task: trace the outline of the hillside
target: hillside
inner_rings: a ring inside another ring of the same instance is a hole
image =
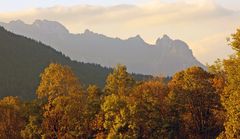
[[[112,67],[119,63],[124,64],[127,66],[130,72],[146,74],[157,75],[172,75],[177,72],[189,67],[194,66],[199,66],[205,69],[205,66],[198,61],[193,55],[192,51],[186,43],[181,40],[175,40],[166,35],[157,39],[155,44],[148,44],[142,39],[140,35],[126,39],[113,38],[87,30],[83,33],[77,34],[70,33],[66,27],[59,23],[55,21],[41,20],[37,20],[31,24],[27,24],[20,20],[16,20],[8,23],[0,23],[0,25],[4,26],[6,29],[18,34],[29,37],[42,42],[49,45],[68,56],[72,59],[89,63],[97,63],[107,67]]]
[[[1,64],[0,73],[0,97],[9,96],[18,96],[24,99],[31,99],[35,97],[35,91],[39,83],[39,76],[43,69],[47,66],[52,62],[54,62],[70,66],[81,81],[84,85],[92,84],[96,84],[99,86],[103,87],[104,83],[106,77],[112,69],[102,67],[96,64],[90,64],[79,62],[73,61],[68,57],[64,56],[62,53],[58,52],[54,49],[41,43],[25,37],[19,36],[5,30],[4,28],[0,27],[0,66]],[[135,75],[134,77],[140,80],[144,78],[150,76]]]

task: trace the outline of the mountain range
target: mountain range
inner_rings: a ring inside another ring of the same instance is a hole
[[[47,66],[51,63],[57,63],[71,67],[71,68],[78,77],[83,85],[95,84],[102,88],[104,86],[106,77],[113,70],[110,68],[103,67],[99,65],[73,61],[68,57],[57,51],[49,46],[31,39],[18,35],[17,35],[5,30],[3,27],[0,27],[0,66],[1,64],[0,73],[0,98],[7,96],[17,96],[23,99],[32,99],[35,97],[35,93],[36,89],[39,84],[39,76]],[[152,77],[137,74],[133,74],[133,77],[137,80],[142,80],[147,79]]]
[[[95,33],[87,29],[82,33],[76,34],[70,33],[68,29],[64,26],[58,22],[54,21],[42,20],[36,20],[31,24],[27,24],[20,20],[17,20],[7,23],[0,22],[0,26],[2,26],[6,29],[17,34],[22,35],[35,40],[40,41],[50,46],[68,56],[72,59],[78,61],[90,63],[97,63],[103,66],[110,67],[114,66],[117,64],[122,64],[126,65],[130,73],[131,72],[152,75],[157,75],[170,76],[179,71],[192,66],[199,66],[205,69],[205,66],[196,59],[193,55],[192,51],[189,47],[184,41],[180,40],[172,40],[169,36],[165,35],[162,37],[157,39],[155,44],[148,44],[142,39],[140,35],[126,39],[114,38],[106,36],[101,34]]]

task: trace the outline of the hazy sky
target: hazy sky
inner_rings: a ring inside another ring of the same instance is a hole
[[[45,19],[58,21],[65,25],[71,32],[78,33],[82,32],[87,28],[93,31],[114,37],[119,37],[124,39],[139,34],[149,43],[155,43],[156,39],[164,34],[167,34],[174,39],[181,39],[188,43],[194,54],[199,60],[205,64],[206,62],[211,63],[217,58],[224,58],[232,52],[227,45],[226,38],[230,34],[234,32],[236,28],[240,27],[240,0],[20,0],[0,0],[0,21],[4,22],[8,22],[12,20],[21,19],[27,23],[31,23],[36,19]]]
[[[152,0],[21,0],[21,2],[18,0],[0,0],[1,4],[0,7],[0,11],[12,11],[21,10],[26,8],[41,7],[46,7],[58,5],[64,5],[69,6],[79,4],[101,5],[105,6],[123,4],[134,4],[145,3],[150,1]],[[238,0],[215,0],[216,2],[217,3],[227,8],[234,9],[238,8],[239,10],[240,6],[240,1]],[[155,0],[158,1],[167,2],[171,3],[179,1],[189,1],[187,2],[195,1],[199,2],[204,0]]]

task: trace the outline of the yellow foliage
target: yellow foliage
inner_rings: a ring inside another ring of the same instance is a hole
[[[37,96],[40,98],[48,97],[48,100],[52,100],[58,96],[67,95],[73,93],[78,93],[81,88],[79,80],[77,78],[69,67],[60,65],[58,64],[50,64],[44,71],[41,75],[41,81],[39,86],[37,90]]]
[[[240,87],[240,59],[240,29],[238,29],[236,33],[231,35],[233,36],[232,37],[229,44],[237,52],[236,55],[232,55],[229,59],[225,60],[224,61],[223,66],[224,64],[224,69],[226,76],[226,85],[223,92],[221,96],[222,103],[224,107],[226,110],[227,115],[226,120],[224,124],[225,130],[219,137],[220,138],[235,139],[239,139],[240,137]]]

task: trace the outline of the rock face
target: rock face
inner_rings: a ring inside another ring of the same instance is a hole
[[[71,59],[79,61],[92,63],[96,63],[100,64],[104,66],[114,66],[119,63],[127,66],[130,72],[146,74],[159,75],[171,75],[179,71],[191,66],[199,66],[205,68],[205,66],[198,61],[193,55],[191,51],[186,43],[180,40],[172,40],[169,36],[165,35],[157,40],[156,44],[152,45],[147,43],[138,35],[134,37],[124,40],[117,38],[113,38],[105,36],[104,35],[95,33],[89,30],[85,30],[85,32],[80,34],[73,34],[68,31],[63,25],[55,21],[40,20],[36,20],[33,24],[26,24],[19,20],[15,21],[12,21],[8,23],[0,23],[0,25],[8,30],[13,32],[42,42],[52,47],[70,57]]]

